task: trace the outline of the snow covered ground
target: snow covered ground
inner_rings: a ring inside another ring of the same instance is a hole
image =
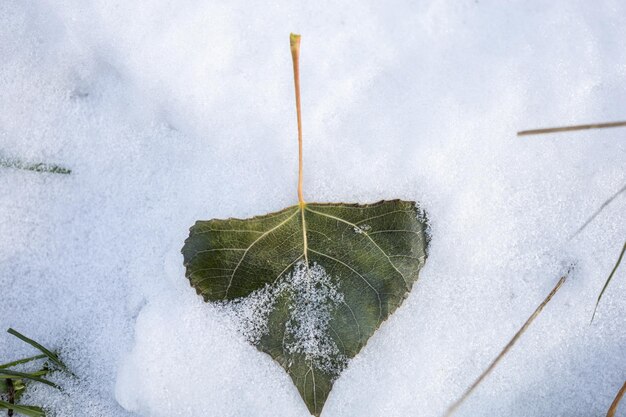
[[[323,416],[439,416],[489,363],[549,291],[569,264],[576,265],[572,276],[511,353],[459,411],[457,416],[602,416],[626,376],[626,268],[617,273],[602,302],[593,325],[589,323],[597,295],[616,260],[626,235],[626,195],[619,196],[575,239],[568,238],[608,198],[626,183],[626,129],[617,129],[517,138],[516,130],[546,126],[626,119],[626,4],[622,1],[403,1],[300,4],[296,2],[104,1],[68,0],[54,2],[5,0],[0,3],[0,153],[5,156],[56,163],[73,169],[69,176],[0,168],[0,329],[13,327],[55,349],[81,379],[75,383],[56,377],[66,388],[63,394],[40,386],[29,394],[30,403],[47,405],[59,416],[307,416],[306,407],[283,369],[245,342],[228,319],[197,297],[185,278],[180,250],[192,224],[198,219],[253,216],[296,203],[297,145],[288,32],[302,33],[302,85],[304,120],[305,198],[310,201],[372,202],[391,198],[416,199],[429,212],[432,229],[431,255],[411,295],[337,381]],[[32,351],[8,334],[0,335],[0,363]]]

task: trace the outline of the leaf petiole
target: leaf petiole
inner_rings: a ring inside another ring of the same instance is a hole
[[[303,188],[303,146],[302,131],[301,108],[300,83],[299,70],[300,41],[301,39],[301,35],[290,33],[290,44],[293,64],[294,80],[296,103],[298,135],[299,151],[299,163],[298,186],[298,197],[301,209],[305,203],[303,197],[302,186]]]

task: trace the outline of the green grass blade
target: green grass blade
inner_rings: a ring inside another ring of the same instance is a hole
[[[43,354],[39,354],[41,355],[38,355],[22,359],[0,365],[0,369],[10,368],[11,367],[22,364],[30,362],[34,360],[42,359],[47,357],[47,356]]]
[[[60,360],[57,355],[40,344],[33,340],[25,336],[10,327],[7,331],[10,334],[18,338],[34,347],[40,351],[50,359],[54,363],[62,369],[67,371],[66,365],[62,362]]]
[[[11,403],[0,400],[0,409],[4,408],[8,409],[13,410],[29,417],[45,417],[45,413],[40,407],[11,404]]]
[[[27,379],[45,384],[51,386],[55,388],[60,388],[56,384],[48,380],[44,379],[40,377],[35,374],[15,371],[7,370],[2,370],[0,373],[0,378],[8,379],[17,377],[20,378]]]
[[[72,170],[58,165],[45,163],[30,163],[22,161],[18,159],[12,158],[0,158],[0,167],[12,168],[17,169],[33,171],[38,172],[44,172],[58,174],[70,174]]]
[[[626,251],[626,242],[625,242],[621,252],[615,265],[605,283],[598,297],[594,310],[591,321],[592,323],[595,316],[598,306],[603,295],[613,277],[613,276],[618,268]]]
[[[31,375],[36,376],[43,376],[47,375],[50,371],[49,369],[45,369],[44,367],[44,369],[37,371],[33,372],[29,372]],[[0,371],[1,374],[4,371]]]

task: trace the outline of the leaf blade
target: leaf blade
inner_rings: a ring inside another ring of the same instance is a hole
[[[268,354],[288,372],[312,415],[319,415],[336,379],[347,364],[365,345],[373,333],[400,306],[418,277],[427,256],[428,239],[426,219],[413,201],[391,200],[371,204],[313,203],[292,206],[278,212],[252,218],[200,221],[193,226],[182,250],[187,277],[192,287],[208,301],[238,303],[266,293],[272,310],[266,313],[265,332],[251,340],[258,349]]]

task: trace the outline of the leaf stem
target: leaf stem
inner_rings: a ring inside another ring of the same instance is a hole
[[[13,382],[11,378],[7,378],[6,381],[7,388],[8,392],[8,401],[11,405],[15,403],[15,388]],[[12,417],[14,413],[13,411],[15,411],[13,409],[9,409],[7,415],[8,413],[8,417]]]
[[[297,118],[299,153],[299,163],[298,186],[298,196],[300,207],[305,204],[302,191],[303,179],[303,157],[301,107],[299,69],[300,41],[301,35],[290,33],[290,43],[293,65],[294,81],[296,101]]]

